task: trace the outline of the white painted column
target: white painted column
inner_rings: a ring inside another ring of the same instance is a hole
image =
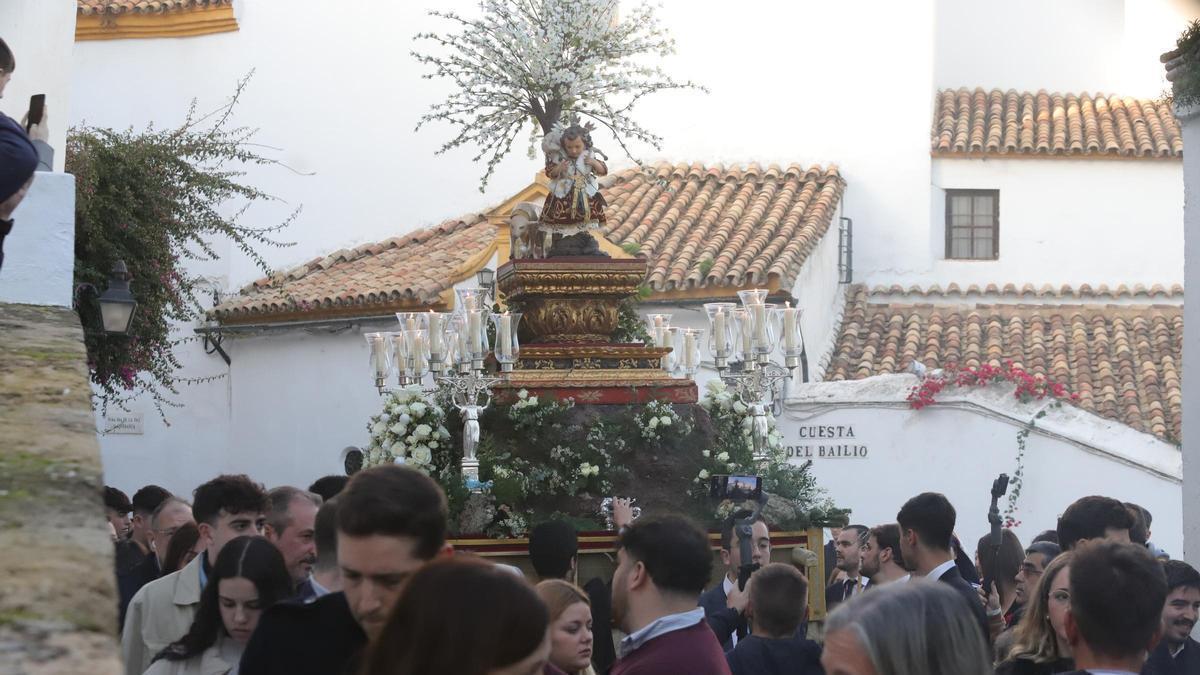
[[[1184,557],[1192,566],[1200,566],[1200,348],[1200,303],[1193,298],[1192,302],[1185,301],[1184,311],[1183,378],[1183,495]],[[1184,211],[1185,239],[1185,288],[1194,293],[1200,288],[1200,106],[1193,105],[1186,108],[1177,108],[1176,114],[1181,123],[1185,148],[1184,161],[1185,204]]]

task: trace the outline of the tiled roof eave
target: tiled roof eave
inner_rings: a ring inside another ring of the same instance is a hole
[[[929,368],[976,366],[986,362],[997,366],[1010,359],[1033,374],[1064,383],[1078,398],[1079,407],[1169,441],[1181,438],[1182,408],[1181,370],[1183,315],[1181,286],[1169,290],[1180,294],[1173,305],[1146,294],[1169,292],[1160,285],[1133,288],[1123,304],[1111,297],[1098,299],[1087,284],[1076,289],[1065,287],[1038,299],[1029,284],[1019,290],[1012,284],[984,289],[990,297],[971,299],[957,293],[962,289],[953,283],[946,290],[894,287],[869,291],[862,285],[850,286],[834,352],[824,377],[829,380],[859,379],[878,374],[904,372],[912,361],[920,361]],[[1089,298],[1093,302],[1063,302],[1068,298]],[[1019,301],[995,302],[999,298]]]

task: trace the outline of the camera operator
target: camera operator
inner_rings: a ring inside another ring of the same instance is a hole
[[[721,643],[722,649],[727,651],[736,646],[737,642],[749,633],[745,612],[749,596],[749,589],[738,589],[738,571],[742,564],[741,548],[735,525],[738,520],[751,519],[752,543],[751,563],[760,566],[770,562],[771,548],[770,536],[767,525],[763,519],[752,511],[743,509],[732,514],[722,523],[721,538],[721,556],[727,570],[720,583],[702,594],[698,604],[704,609],[707,621]]]

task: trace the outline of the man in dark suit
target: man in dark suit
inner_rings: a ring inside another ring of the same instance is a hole
[[[307,604],[284,602],[268,608],[262,615],[240,661],[239,672],[243,675],[333,675],[357,672],[362,650],[380,633],[408,577],[431,560],[452,553],[446,538],[448,506],[443,492],[430,478],[412,469],[388,464],[356,473],[340,496],[336,514],[338,561],[342,572],[343,592],[331,593]]]
[[[835,566],[846,578],[836,580],[826,588],[826,608],[830,612],[839,604],[864,591],[868,582],[861,574],[861,561],[862,547],[866,543],[869,532],[868,527],[861,525],[847,525],[838,534],[834,541],[835,551]]]
[[[1114,675],[1135,675],[1142,670],[1149,650],[1161,637],[1163,605],[1167,597],[1167,582],[1162,567],[1144,547],[1111,541],[1097,541],[1076,545],[1070,567],[1069,593],[1070,599],[1069,611],[1065,616],[1065,632],[1077,669],[1075,675],[1101,672]]]
[[[906,566],[914,575],[934,579],[950,585],[964,598],[978,623],[985,641],[989,640],[989,631],[987,618],[983,605],[975,588],[963,578],[956,564],[951,542],[956,521],[955,509],[943,494],[928,492],[913,497],[905,503],[896,517],[901,531],[900,545]]]
[[[1200,572],[1182,561],[1169,560],[1162,563],[1167,582],[1168,594],[1162,610],[1163,639],[1150,655],[1142,671],[1142,675],[1191,675],[1200,674],[1200,643],[1189,637],[1200,616]]]
[[[721,556],[726,569],[721,582],[700,595],[698,605],[705,610],[706,619],[716,635],[724,652],[733,649],[739,640],[745,637],[749,631],[747,620],[744,614],[749,596],[738,588],[738,570],[742,563],[740,540],[734,530],[735,520],[749,518],[753,513],[748,510],[741,510],[729,516],[722,524],[721,537]],[[770,562],[771,546],[769,530],[765,522],[760,517],[752,523],[752,564],[763,565]]]

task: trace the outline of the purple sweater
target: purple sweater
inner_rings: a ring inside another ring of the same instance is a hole
[[[624,658],[618,660],[610,671],[610,675],[731,675],[728,665],[716,637],[703,619],[694,626],[661,635],[650,640]]]

